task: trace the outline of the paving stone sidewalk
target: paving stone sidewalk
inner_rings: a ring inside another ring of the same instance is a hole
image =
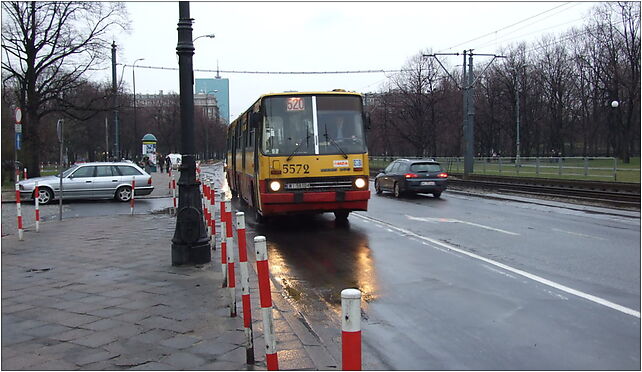
[[[165,214],[74,219],[52,222],[41,226],[41,232],[25,231],[25,241],[18,241],[16,234],[2,237],[2,346],[1,367],[5,370],[265,370],[263,334],[256,285],[252,285],[253,323],[256,363],[247,366],[240,295],[238,295],[238,317],[230,318],[228,289],[221,289],[222,279],[219,251],[213,251],[212,263],[199,266],[171,267],[171,240],[175,227],[175,218]],[[340,368],[317,336],[300,322],[302,318],[279,293],[273,289],[275,326],[280,369],[285,370],[335,370]]]

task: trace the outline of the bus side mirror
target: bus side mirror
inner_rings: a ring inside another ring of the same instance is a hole
[[[370,128],[371,130],[371,120],[370,113],[366,112],[365,115],[365,128],[369,130]]]

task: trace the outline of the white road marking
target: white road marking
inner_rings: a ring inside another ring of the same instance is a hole
[[[405,215],[408,219],[413,220],[428,222],[439,222],[454,223],[458,223],[465,224],[477,227],[510,235],[519,236],[520,234],[492,227],[470,222],[456,219],[444,218],[419,217],[409,216],[409,215]]]
[[[561,232],[564,233],[577,236],[583,237],[591,239],[606,240],[606,239],[594,236],[584,234],[568,231],[555,228],[552,228],[553,231]]]
[[[556,289],[585,299],[635,317],[640,319],[641,315],[640,312],[630,308],[620,305],[599,297],[577,290],[555,282],[513,267],[501,263],[464,250],[443,242],[423,236],[417,234],[413,232],[367,216],[357,213],[352,213],[356,216],[367,221],[381,224],[406,235],[414,237],[448,249],[495,266],[511,272]]]

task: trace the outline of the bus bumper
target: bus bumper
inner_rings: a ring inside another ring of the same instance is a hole
[[[356,211],[367,211],[367,206],[370,195],[370,190],[362,191],[315,192],[275,193],[261,193],[262,208],[260,212],[264,215],[272,215],[296,213],[311,212],[330,212],[339,210]]]

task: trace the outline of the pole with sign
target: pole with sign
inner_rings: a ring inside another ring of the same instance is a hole
[[[17,155],[17,151],[21,149],[22,127],[21,121],[22,117],[22,113],[20,107],[15,108],[15,137],[14,160],[14,165],[16,178],[16,182],[20,181],[19,180],[19,171]]]
[[[62,118],[57,121],[57,135],[59,143],[60,150],[59,163],[59,177],[60,181],[59,186],[59,220],[62,221],[62,211],[63,189],[63,168],[64,170],[63,163],[63,124],[64,122]]]

